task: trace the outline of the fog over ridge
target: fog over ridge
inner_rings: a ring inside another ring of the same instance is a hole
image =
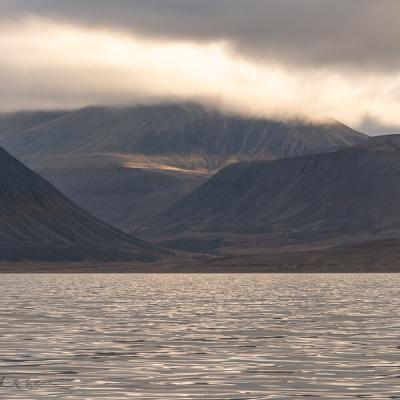
[[[397,109],[400,103],[400,27],[397,22],[400,16],[400,2],[393,0],[344,0],[330,1],[308,0],[245,0],[136,0],[98,1],[0,0],[0,81],[3,96],[0,101],[0,111],[43,108],[71,108],[94,104],[131,104],[169,99],[196,100],[240,113],[268,116],[299,116],[316,119],[332,116],[354,126],[365,126],[365,121],[376,121],[378,125],[400,126]]]

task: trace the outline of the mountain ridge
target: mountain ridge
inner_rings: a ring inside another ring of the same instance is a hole
[[[0,115],[0,143],[78,204],[97,217],[129,233],[135,233],[146,225],[152,214],[168,207],[201,185],[214,173],[228,164],[239,161],[260,159],[264,160],[323,151],[333,148],[346,146],[365,140],[366,136],[334,121],[320,125],[293,120],[288,122],[233,115],[190,103],[169,103],[118,108],[106,107],[88,107],[73,111],[44,114],[20,114],[5,120]],[[20,130],[18,126],[27,126],[26,131]],[[34,127],[35,118],[41,123]],[[23,125],[19,120],[18,116],[23,116]],[[114,189],[115,195],[110,193],[110,189]]]
[[[282,121],[263,118],[247,117],[221,112],[194,104],[164,104],[121,108],[101,107],[89,107],[67,112],[37,126],[31,126],[25,132],[20,130],[14,139],[4,138],[5,127],[0,127],[0,139],[4,148],[23,158],[29,156],[86,153],[117,153],[140,154],[150,156],[174,154],[186,155],[199,154],[219,156],[226,160],[233,156],[257,156],[279,158],[325,150],[336,147],[354,144],[362,140],[366,136],[336,121],[321,123],[314,123],[297,120]]]
[[[256,161],[237,163],[226,167],[193,192],[175,204],[154,217],[149,225],[149,231],[162,235],[172,231],[175,235],[180,232],[250,234],[262,234],[273,237],[278,235],[287,240],[314,240],[324,238],[350,236],[357,238],[365,236],[371,237],[384,234],[400,234],[400,134],[374,138],[355,146],[331,152],[289,158],[271,161]]]

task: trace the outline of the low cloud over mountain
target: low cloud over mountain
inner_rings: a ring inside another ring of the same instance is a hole
[[[288,115],[319,119],[328,115],[357,126],[371,117],[380,123],[373,133],[380,133],[379,126],[400,124],[397,111],[400,103],[400,58],[399,29],[400,5],[397,0],[343,0],[326,2],[315,0],[247,0],[203,0],[199,1],[175,0],[118,1],[92,0],[57,2],[48,0],[0,1],[0,52],[5,55],[0,62],[0,81],[2,89],[0,108],[4,110],[76,107],[92,104],[126,104],[158,101],[162,99],[190,99],[249,114],[267,116]]]

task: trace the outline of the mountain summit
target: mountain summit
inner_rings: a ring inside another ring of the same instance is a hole
[[[126,154],[139,154],[149,156],[170,156],[174,154],[180,155],[180,167],[195,167],[195,164],[190,165],[190,156],[202,160],[203,167],[213,169],[221,167],[228,159],[280,158],[308,154],[327,150],[331,148],[352,145],[362,141],[366,136],[334,120],[324,123],[314,123],[294,120],[283,121],[235,115],[222,112],[191,103],[173,104],[161,104],[121,108],[101,107],[88,107],[70,112],[38,113],[24,113],[0,116],[0,139],[1,145],[19,157],[76,154],[101,153]]]

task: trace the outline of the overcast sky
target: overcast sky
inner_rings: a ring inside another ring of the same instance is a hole
[[[396,131],[400,123],[400,0],[106,0],[0,0],[0,58],[1,110],[77,107],[92,104],[129,104],[167,99],[190,99],[214,104],[225,109],[268,116],[302,116],[316,119],[331,116],[352,125],[376,132]]]

